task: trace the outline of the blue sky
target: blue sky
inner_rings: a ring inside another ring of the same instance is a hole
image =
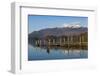
[[[88,17],[84,17],[74,16],[54,16],[40,15],[28,15],[28,24],[29,30],[28,28],[29,32],[30,33],[34,31],[36,31],[47,28],[61,27],[65,27],[65,25],[78,24],[79,24],[84,27],[87,27],[88,25]]]

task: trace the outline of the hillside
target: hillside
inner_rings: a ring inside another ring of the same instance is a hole
[[[33,37],[43,38],[47,36],[57,36],[55,37],[63,36],[76,35],[80,35],[78,34],[84,33],[88,31],[88,28],[86,27],[73,28],[71,27],[63,27],[59,28],[48,28],[37,31],[34,31],[27,36],[30,38],[35,38]]]

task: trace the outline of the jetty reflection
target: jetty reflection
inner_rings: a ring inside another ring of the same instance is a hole
[[[83,58],[88,58],[88,54],[87,47],[71,47],[67,48],[69,47],[66,47],[62,46],[64,47],[54,46],[37,46],[33,44],[29,44],[29,51],[28,60],[43,60],[58,59],[68,59]]]

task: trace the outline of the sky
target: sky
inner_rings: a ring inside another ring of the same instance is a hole
[[[67,26],[79,24],[80,25],[83,27],[87,27],[88,25],[88,17],[73,16],[52,16],[48,15],[50,16],[44,15],[28,15],[28,33],[30,33],[34,31],[38,31],[42,29],[49,28],[62,27],[67,27]]]

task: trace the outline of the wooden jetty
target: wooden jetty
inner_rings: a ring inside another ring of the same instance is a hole
[[[80,46],[84,47],[83,46],[87,47],[88,45],[88,36],[86,31],[85,33],[83,33],[79,35],[75,35],[63,36],[58,37],[50,36],[45,37],[47,38],[41,39],[37,39],[33,41],[35,41],[35,45],[38,46],[63,46],[67,47],[74,46],[74,47],[78,46],[82,47]]]

